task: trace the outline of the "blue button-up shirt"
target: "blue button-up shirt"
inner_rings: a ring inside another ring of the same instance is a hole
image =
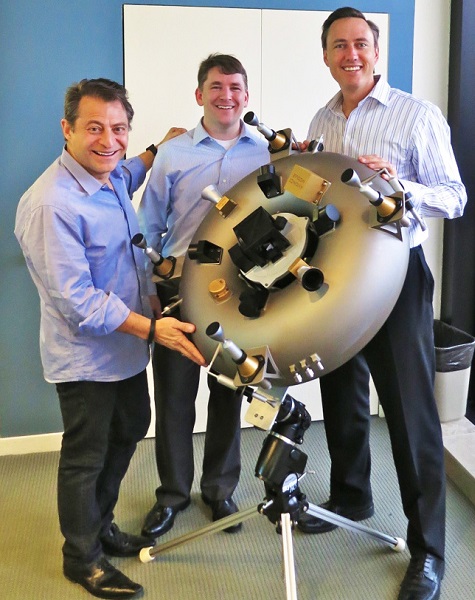
[[[256,136],[246,124],[241,123],[241,132],[237,141],[228,151],[215,140],[210,137],[200,122],[196,128],[174,138],[159,146],[148,183],[139,207],[139,219],[149,245],[161,252],[165,257],[172,256],[178,257],[184,255],[195,232],[213,204],[201,198],[202,190],[213,183],[222,195],[247,175],[269,161],[268,143]]]
[[[61,156],[50,166],[21,198],[17,211],[15,233],[23,251],[30,273],[39,293],[41,305],[40,350],[46,380],[54,383],[80,380],[101,381],[117,381],[133,376],[145,368],[150,357],[147,342],[131,335],[115,331],[126,319],[131,311],[143,314],[149,310],[147,283],[144,270],[143,251],[132,246],[131,237],[140,230],[130,197],[145,179],[145,167],[141,159],[136,158],[120,163],[110,176],[114,191],[91,176],[65,149]]]

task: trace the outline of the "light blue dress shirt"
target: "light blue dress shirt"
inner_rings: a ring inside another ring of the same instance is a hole
[[[159,146],[153,165],[150,177],[141,201],[138,211],[140,223],[148,244],[167,257],[172,256],[179,257],[184,255],[195,232],[213,204],[201,198],[201,191],[209,185],[214,184],[222,195],[247,175],[269,161],[268,144],[263,139],[256,136],[247,125],[241,122],[241,132],[236,143],[228,151],[210,136],[200,122],[196,128],[174,138]]]
[[[372,90],[346,118],[342,111],[342,95],[339,91],[315,116],[310,125],[307,139],[319,139],[323,133],[325,150],[347,155],[356,158],[361,155],[376,154],[395,166],[398,177],[406,190],[413,194],[412,200],[421,217],[437,217],[454,218],[462,215],[467,199],[465,187],[462,183],[451,145],[449,127],[439,108],[431,103],[389,86],[387,82],[378,77]],[[428,235],[427,230],[423,231],[415,219],[410,216],[411,222],[409,233],[411,247],[419,245]]]
[[[115,331],[125,320],[131,311],[143,314],[150,312],[147,284],[142,251],[132,246],[130,238],[140,230],[130,197],[145,179],[145,167],[140,158],[134,158],[119,164],[109,177],[115,192],[89,174],[65,149],[62,154],[39,178],[21,199],[17,211],[15,233],[24,254],[30,273],[39,293],[41,305],[40,348],[45,379],[52,383],[84,380],[95,381],[117,381],[133,376],[145,368],[149,359],[148,342],[131,335]]]

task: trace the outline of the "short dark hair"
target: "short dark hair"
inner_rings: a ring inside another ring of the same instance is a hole
[[[78,117],[78,112],[80,100],[86,96],[99,98],[106,102],[120,101],[127,115],[129,127],[131,123],[134,115],[134,111],[128,99],[128,93],[124,86],[114,81],[103,78],[96,79],[83,79],[77,83],[73,83],[66,91],[64,105],[64,117],[69,124],[73,127]]]
[[[201,63],[198,72],[198,88],[202,90],[210,70],[216,67],[224,74],[228,75],[237,73],[242,75],[244,81],[246,92],[248,88],[248,83],[247,74],[241,62],[235,56],[219,53],[215,53],[210,55],[204,60]]]
[[[344,18],[359,18],[364,20],[368,25],[372,31],[374,39],[375,48],[378,49],[379,43],[379,28],[375,23],[367,19],[361,11],[351,7],[343,7],[332,12],[323,24],[321,38],[322,46],[323,50],[326,50],[328,33],[330,26],[337,20]]]

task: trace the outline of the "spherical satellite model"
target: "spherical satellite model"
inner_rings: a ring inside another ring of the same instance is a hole
[[[180,287],[182,318],[197,325],[193,340],[215,371],[233,379],[235,386],[257,385],[264,389],[299,384],[319,377],[342,365],[364,347],[387,319],[400,293],[407,270],[409,247],[405,227],[408,222],[403,191],[398,181],[388,181],[352,158],[324,151],[292,152],[289,130],[276,133],[265,129],[273,161],[246,177],[221,197],[212,185],[203,191],[203,198],[215,205],[195,233],[184,262]],[[271,134],[286,138],[276,149],[272,145]],[[256,125],[252,112],[244,119]]]

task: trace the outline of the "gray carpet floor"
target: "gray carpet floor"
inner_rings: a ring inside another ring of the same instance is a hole
[[[112,559],[113,563],[145,588],[145,598],[161,600],[278,600],[286,598],[282,564],[281,539],[268,519],[257,514],[246,521],[241,532],[232,535],[219,532],[181,546],[158,556],[154,562],[143,564],[137,559]],[[92,598],[82,588],[67,581],[61,574],[61,539],[56,512],[56,473],[58,453],[0,457],[0,598],[11,600],[70,600]],[[407,551],[396,553],[372,538],[339,529],[323,535],[307,536],[296,530],[293,539],[299,600],[395,600],[409,559]],[[475,599],[475,509],[452,483],[448,482],[447,511],[447,572],[443,583],[442,600]],[[376,514],[365,524],[391,535],[405,537],[406,522],[401,507],[399,493],[390,451],[385,420],[374,417],[372,423],[373,486]],[[154,490],[157,484],[153,445],[154,439],[141,442],[125,479],[116,512],[116,521],[124,531],[139,532],[144,516],[154,503]],[[306,477],[301,486],[311,502],[317,504],[327,499],[329,463],[322,423],[312,423],[301,449],[309,456],[307,468],[315,472]],[[255,429],[244,429],[242,447],[243,472],[235,498],[241,509],[257,506],[264,496],[263,484],[254,475],[254,468],[266,433]],[[191,506],[177,517],[174,529],[159,540],[164,542],[209,524],[209,509],[201,502],[198,485],[204,436],[198,433],[195,438],[197,476],[193,490]]]

